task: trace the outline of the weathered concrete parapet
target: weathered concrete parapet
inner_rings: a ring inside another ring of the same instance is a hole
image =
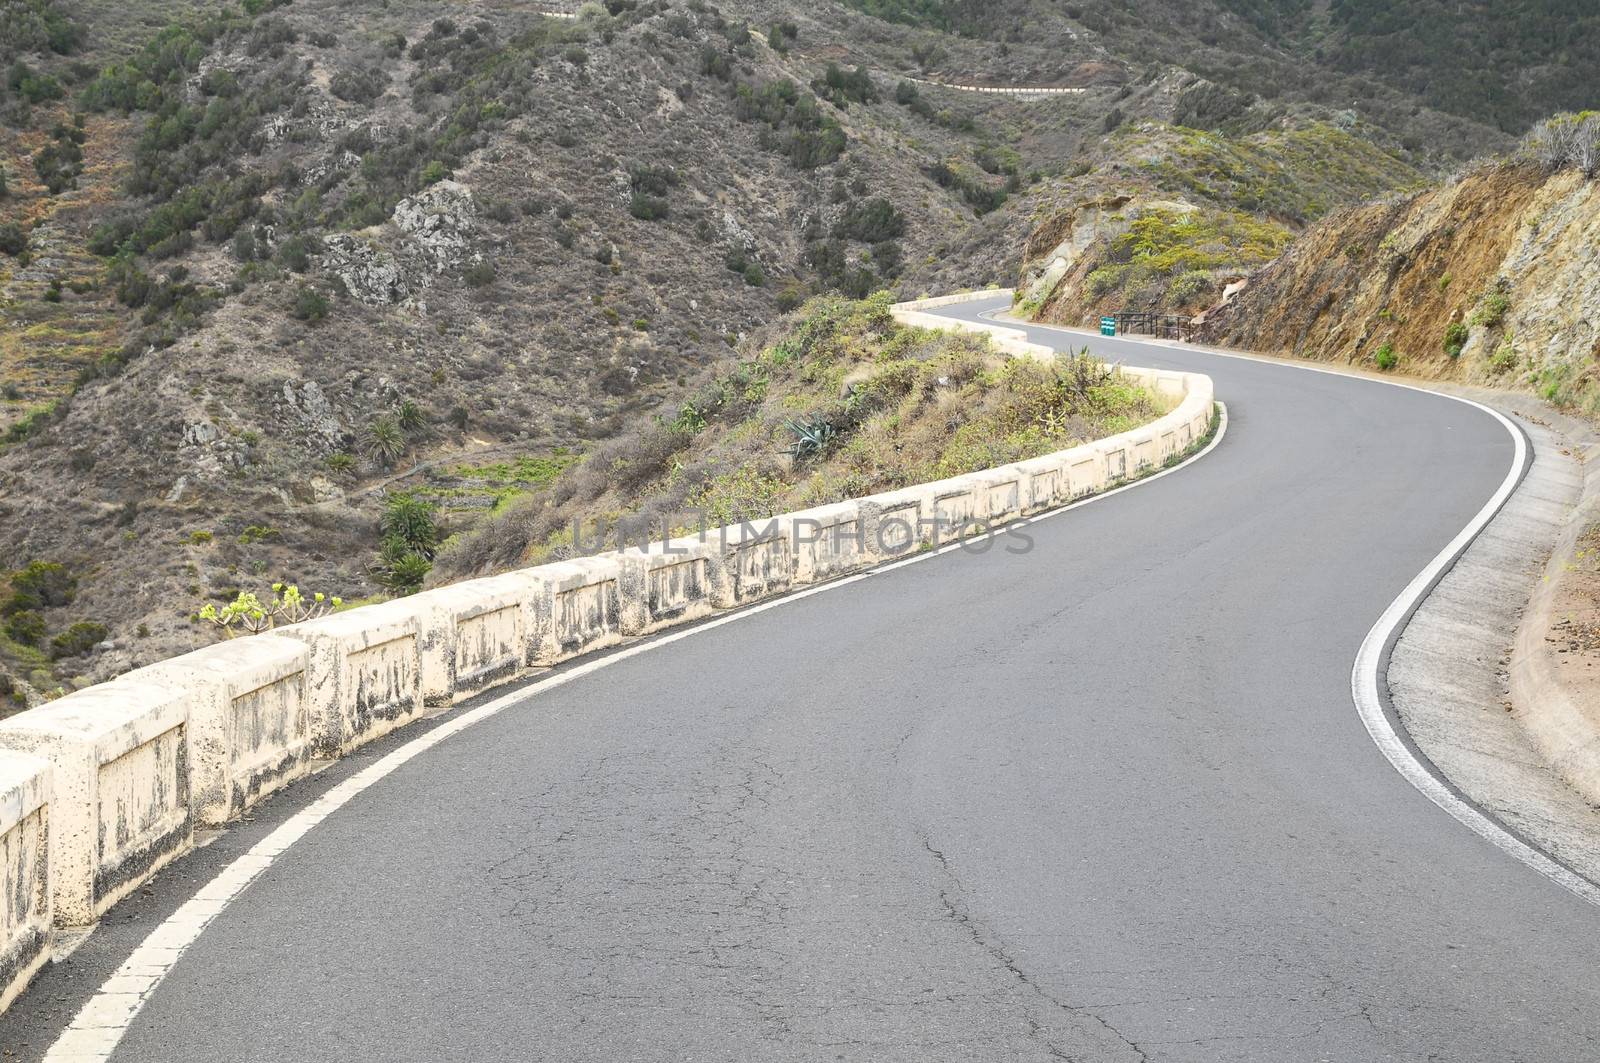
[[[924,536],[935,546],[941,546],[955,540],[981,520],[985,519],[987,483],[974,476],[966,475],[938,481],[928,486],[928,504],[925,516],[929,524]]]
[[[44,758],[0,750],[0,1011],[4,1010],[48,958],[52,920],[48,870],[49,805],[51,798],[51,765]]]
[[[846,501],[789,514],[794,573],[792,582],[801,584],[816,582],[857,571],[872,564],[875,556],[867,539],[869,524],[863,504],[857,501]]]
[[[621,567],[621,631],[626,636],[641,635],[673,624],[686,622],[712,612],[715,608],[712,568],[717,562],[717,551],[712,541],[686,536],[650,544],[647,549],[630,548],[601,556],[616,561]]]
[[[866,525],[866,543],[871,563],[896,560],[907,557],[921,549],[923,542],[932,542],[933,530],[930,515],[929,494],[925,486],[920,485],[872,495],[859,501],[860,510]]]
[[[190,694],[189,729],[192,797],[197,821],[203,825],[221,825],[308,770],[312,737],[307,678],[310,651],[303,641],[267,634],[213,645],[128,674],[125,680],[145,682]]]
[[[413,719],[423,710],[420,645],[421,633],[417,608],[402,599],[343,612],[276,630],[277,635],[303,642],[310,650],[307,673],[313,756],[336,757]]]
[[[728,608],[783,593],[794,583],[793,533],[791,516],[784,516],[757,519],[708,531],[706,535],[707,542],[714,547],[710,572],[714,604],[721,608]]]
[[[1049,509],[1070,499],[1068,462],[1061,454],[1016,462],[1016,466],[1025,478],[1026,488],[1021,501],[1022,514],[1028,516]]]
[[[617,643],[622,639],[622,606],[621,587],[625,568],[615,556],[607,555],[545,565],[511,574],[529,583],[534,603],[531,642],[531,664],[548,666],[577,655]]]
[[[529,664],[529,644],[542,584],[511,575],[472,580],[415,595],[403,601],[418,615],[422,696],[425,705],[447,705],[514,677]]]
[[[188,726],[189,692],[124,679],[93,687],[10,718],[0,725],[0,747],[41,756],[51,763],[48,860],[54,923],[59,926],[85,926],[169,861],[193,848]]]
[[[996,527],[1022,516],[1030,488],[1028,473],[1017,463],[970,474],[976,482],[975,493],[978,503],[974,516],[989,527]]]

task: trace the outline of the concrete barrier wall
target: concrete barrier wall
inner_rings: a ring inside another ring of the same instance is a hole
[[[612,554],[547,565],[521,573],[518,577],[537,585],[532,664],[551,665],[575,656],[622,641],[622,586],[625,574],[621,560]]]
[[[0,726],[0,748],[33,754],[51,763],[47,872],[56,926],[86,926],[167,862],[194,847],[188,719],[191,695],[185,691],[121,678],[14,716]]]
[[[1170,398],[1175,407],[1154,423],[1120,436],[994,469],[632,548],[470,581],[207,647],[20,714],[0,724],[0,1007],[11,999],[45,959],[47,928],[88,925],[121,897],[192,846],[194,824],[221,825],[311,768],[313,758],[340,756],[418,717],[427,705],[443,706],[632,637],[867,568],[956,538],[963,524],[992,527],[1107,489],[1171,458],[1208,432],[1213,410],[1212,382],[1205,376],[1124,368],[1123,375]],[[900,305],[894,315],[904,323],[985,333],[1000,349],[1021,357],[1054,358],[1019,330],[986,323],[959,323],[925,313],[931,307],[1010,293],[993,290]]]
[[[673,624],[686,622],[708,614],[716,608],[712,574],[716,560],[713,545],[692,536],[651,544],[646,548],[619,551],[600,556],[615,561],[621,568],[621,629],[624,636],[642,635]]]
[[[421,677],[421,616],[428,604],[404,599],[356,609],[279,629],[277,635],[303,643],[309,651],[307,690],[310,710],[312,754],[319,757],[336,757],[388,732],[419,715],[423,708]]]
[[[0,1010],[4,1009],[47,959],[51,916],[47,858],[51,769],[48,760],[13,752],[0,752]]]
[[[166,688],[188,697],[190,788],[197,822],[209,826],[221,825],[307,770],[313,738],[307,684],[309,649],[304,642],[272,634],[214,645],[128,674],[124,678]]]
[[[418,594],[407,600],[417,610],[422,697],[424,705],[449,705],[517,674],[529,663],[529,632],[537,621],[540,590],[544,584],[512,575],[473,580]]]

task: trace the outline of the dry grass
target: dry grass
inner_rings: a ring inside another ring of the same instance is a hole
[[[678,529],[738,522],[1005,464],[1131,428],[1164,412],[1166,403],[1087,356],[1065,356],[1052,364],[1002,356],[981,336],[901,327],[891,319],[887,294],[860,301],[820,298],[748,343],[694,396],[599,449],[550,484],[446,547],[436,570],[436,581],[569,556],[575,552],[574,527],[591,544],[600,525]]]

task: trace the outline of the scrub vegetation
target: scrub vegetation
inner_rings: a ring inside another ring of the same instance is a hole
[[[887,292],[862,301],[822,297],[746,342],[704,387],[625,434],[592,450],[584,459],[440,551],[437,568],[448,579],[572,555],[574,522],[590,541],[599,524],[679,530],[693,530],[700,510],[710,526],[753,519],[1001,465],[1130,429],[1165,412],[1168,403],[1087,354],[1063,355],[1051,363],[1002,355],[983,336],[906,327],[893,321]]]

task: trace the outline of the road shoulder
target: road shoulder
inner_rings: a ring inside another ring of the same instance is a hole
[[[1515,419],[1531,440],[1534,458],[1527,475],[1504,507],[1416,610],[1393,649],[1387,676],[1392,703],[1411,739],[1440,773],[1466,797],[1521,837],[1589,880],[1600,884],[1600,814],[1549,761],[1527,725],[1527,706],[1514,706],[1510,670],[1513,643],[1521,625],[1540,623],[1530,605],[1530,587],[1537,601],[1543,573],[1583,495],[1583,462],[1571,433],[1587,429],[1580,423],[1527,411],[1533,401],[1517,396],[1463,388],[1460,392]]]

